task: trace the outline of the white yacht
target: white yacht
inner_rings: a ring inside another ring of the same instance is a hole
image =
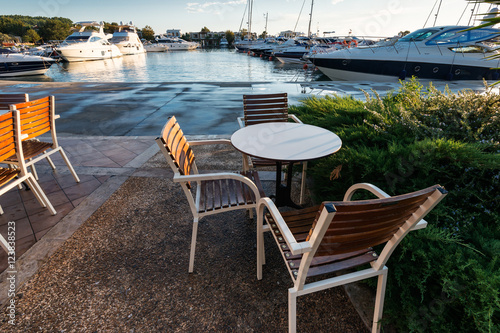
[[[364,80],[385,81],[415,76],[423,79],[448,80],[496,80],[500,77],[499,72],[500,62],[499,58],[491,58],[490,55],[500,55],[498,46],[490,42],[499,37],[500,29],[484,27],[479,29],[469,30],[470,26],[439,26],[420,29],[390,43],[384,42],[378,44],[353,48],[347,48],[323,54],[318,53],[309,56],[309,60],[320,70],[332,80]]]
[[[120,24],[118,27],[118,31],[113,32],[113,36],[110,40],[110,42],[118,47],[120,51],[123,55],[138,54],[146,52],[144,46],[139,37],[137,33],[136,28],[131,22],[125,25],[120,22]]]
[[[117,46],[109,42],[109,39],[113,36],[110,34],[106,35],[103,30],[103,23],[98,23],[94,21],[76,22],[75,24],[81,27],[80,29],[69,36],[60,44],[55,49],[58,54],[66,61],[70,62],[77,61],[98,60],[112,58],[122,56],[122,54]],[[86,29],[89,27],[98,27],[99,31]]]
[[[198,48],[199,44],[195,42],[189,42],[179,38],[175,37],[169,37],[162,35],[160,35],[155,38],[158,44],[160,44],[168,46],[168,50],[171,51],[180,51],[193,50]]]
[[[167,52],[169,49],[168,45],[164,44],[161,44],[155,41],[156,42],[151,42],[149,41],[144,43],[144,47],[147,52]]]
[[[16,76],[39,75],[45,74],[53,63],[55,62],[55,59],[47,57],[29,55],[12,51],[7,49],[0,49],[0,77],[12,77]]]

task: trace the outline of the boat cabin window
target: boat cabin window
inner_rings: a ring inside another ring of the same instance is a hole
[[[446,44],[456,44],[474,42],[487,40],[498,36],[497,30],[487,29],[478,29],[466,31],[462,28],[458,28],[456,29],[447,31],[440,34],[431,40],[426,43],[427,45]]]
[[[491,48],[487,48],[483,46],[479,45],[468,45],[466,46],[453,47],[449,48],[449,49],[454,52],[461,53],[491,53],[495,52],[495,50]]]
[[[65,40],[65,42],[84,42],[88,40],[89,38],[89,36],[82,36],[84,35],[78,36],[73,36],[69,35]]]
[[[421,41],[422,41],[428,38],[439,31],[438,29],[419,29],[399,39],[399,42]]]
[[[94,37],[91,37],[89,41],[91,42],[95,42],[100,40],[103,38],[96,36],[92,36]]]
[[[111,40],[112,43],[125,42],[129,41],[130,40],[129,36],[113,36]]]

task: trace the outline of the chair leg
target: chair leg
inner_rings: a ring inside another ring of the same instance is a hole
[[[288,309],[289,333],[296,333],[296,307],[297,293],[295,289],[291,287],[288,291],[288,296],[289,304]]]
[[[192,273],[194,269],[194,262],[196,243],[197,234],[198,224],[198,218],[194,218],[193,222],[193,226],[192,237],[190,253],[189,268],[189,273]]]
[[[387,275],[388,269],[384,268],[381,273],[378,277],[377,290],[375,304],[374,318],[373,319],[372,333],[379,333],[381,328],[380,322],[382,318],[383,309],[385,294],[386,285],[387,279]]]
[[[56,167],[52,160],[51,161],[50,155],[49,155],[45,152],[43,152],[44,155],[48,155],[44,157],[47,159],[47,160],[49,164],[53,170],[56,170]]]
[[[262,213],[257,212],[257,246],[256,244],[257,250],[257,279],[260,280],[262,279],[262,272],[263,260],[265,260],[265,255],[263,252],[264,248],[263,243],[263,220]]]
[[[36,169],[35,164],[31,164],[30,166],[31,172],[33,175],[35,180],[37,181],[39,180]],[[30,160],[31,162],[31,159]]]
[[[2,208],[0,204],[0,215],[3,215],[4,213],[3,209]]]
[[[50,212],[52,215],[56,215],[56,211],[52,205],[48,198],[43,191],[36,180],[31,176],[26,179],[26,181],[30,187],[32,189],[35,196],[40,203],[43,207],[47,207]]]
[[[79,183],[80,181],[80,180],[78,176],[72,166],[72,165],[66,155],[62,147],[58,147],[61,149],[59,151],[65,162],[68,168],[72,174],[76,182]]]
[[[302,165],[302,176],[301,183],[300,196],[299,203],[301,206],[304,202],[305,191],[306,183],[306,176],[307,166],[307,162],[303,162]]]

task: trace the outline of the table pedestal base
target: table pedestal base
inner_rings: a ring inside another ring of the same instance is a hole
[[[281,184],[282,162],[276,162],[276,185],[275,206],[280,207],[285,206],[299,209],[303,208],[301,206],[294,203],[291,198],[291,189],[293,173],[293,162],[289,162],[287,173],[287,180],[286,185]]]

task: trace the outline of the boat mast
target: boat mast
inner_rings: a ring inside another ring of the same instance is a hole
[[[308,29],[308,37],[311,37],[311,28],[312,16],[313,10],[314,0],[311,1],[311,6],[310,17]]]
[[[436,26],[436,22],[438,17],[442,2],[442,0],[441,0],[438,7],[437,11],[435,15],[435,19],[433,27],[434,25],[434,27]]]
[[[251,40],[251,24],[252,18],[253,4],[253,0],[248,0],[248,29],[247,36],[248,40]]]

